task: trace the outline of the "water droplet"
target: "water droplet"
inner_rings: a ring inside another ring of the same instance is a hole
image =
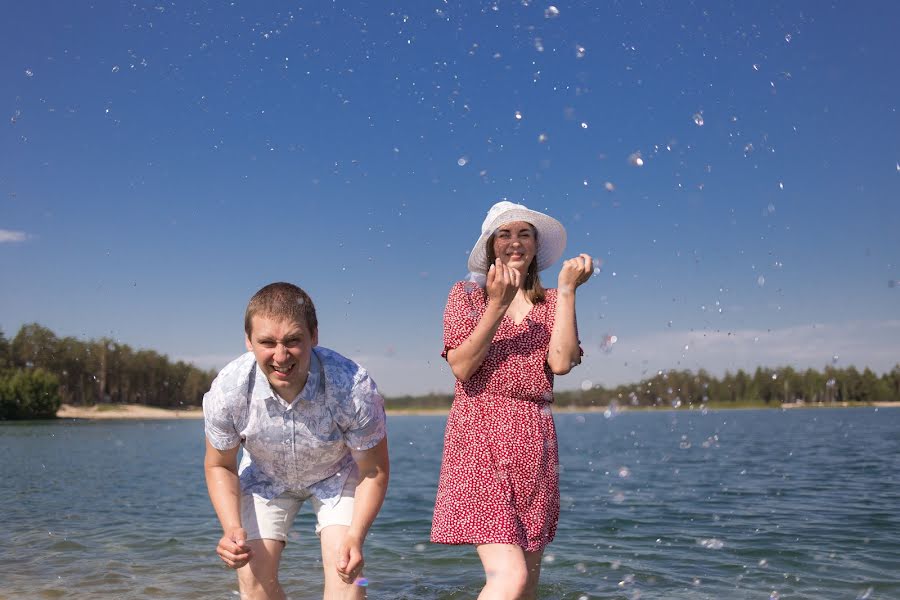
[[[587,379],[582,381],[581,386],[582,391],[588,392],[593,386],[593,382]]]
[[[580,59],[585,57],[586,53],[586,49],[582,46],[578,45],[580,46],[576,46],[576,58]]]
[[[628,160],[631,165],[640,167],[643,166],[644,162],[641,156],[640,152],[636,152],[629,155]]]
[[[457,163],[460,167],[464,166],[468,163],[469,159],[465,156],[461,156],[457,161]]]
[[[763,558],[758,561],[758,566],[761,567],[766,567],[768,563],[767,564],[767,560]]]
[[[760,275],[757,279],[757,283],[759,287],[763,287],[764,286],[766,281],[764,276]]]
[[[421,552],[425,551],[426,547],[425,544],[420,543],[415,545],[414,548],[417,552]]]
[[[754,71],[759,71],[760,65],[758,64],[753,64],[752,67]]]
[[[873,587],[869,587],[864,591],[857,596],[856,600],[869,600],[872,596],[874,589]]]
[[[560,13],[559,9],[555,6],[551,5],[545,11],[545,18],[549,19],[558,17]]]
[[[704,124],[704,119],[702,115],[702,112],[698,112],[693,115],[693,119],[696,125],[699,126],[703,126]]]
[[[120,68],[118,65],[114,65],[111,70],[112,73],[116,73],[119,72]]]
[[[538,135],[538,139],[539,143],[545,143],[548,139],[548,137],[546,133],[542,133]]]
[[[369,581],[367,578],[363,577],[358,577],[354,582],[355,585],[362,587],[366,587],[369,585]]]
[[[612,192],[616,189],[614,183],[608,181],[604,183],[604,187],[608,192]]]
[[[701,539],[697,541],[698,544],[705,548],[717,550],[722,549],[725,545],[723,541],[716,538],[711,538],[707,539]]]
[[[523,116],[522,112],[517,110],[516,112],[515,110],[514,116],[516,120],[520,120],[524,117]]]
[[[623,466],[618,469],[618,476],[621,478],[626,478],[630,477],[631,473],[630,469],[625,466]]]
[[[586,122],[582,122],[580,125],[582,129],[586,129],[588,128],[588,124]]]
[[[30,69],[26,69],[25,71],[25,75],[28,77],[33,77],[33,71]]]
[[[555,555],[551,554],[546,554],[545,556],[544,554],[542,561],[545,563],[553,563],[555,560]]]
[[[780,190],[782,190],[784,189],[784,185],[783,182],[779,182],[778,185]]]
[[[792,35],[789,33],[785,35],[785,38],[784,38],[787,43],[790,43],[792,40]]]

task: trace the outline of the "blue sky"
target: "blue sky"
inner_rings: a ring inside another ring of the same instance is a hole
[[[577,316],[586,360],[557,384],[558,390],[633,382],[664,369],[751,370],[758,366],[890,368],[900,360],[900,51],[895,30],[900,10],[894,2],[515,2],[182,2],[20,3],[6,8],[0,31],[0,101],[7,117],[0,134],[0,325],[10,339],[23,323],[38,322],[61,336],[106,337],[207,367],[220,367],[243,350],[242,313],[252,293],[269,281],[290,280],[310,291],[320,314],[320,342],[364,363],[387,395],[450,392],[453,378],[440,357],[443,308],[450,285],[466,275],[466,257],[489,205],[503,198],[555,215],[568,230],[567,257],[584,251],[603,259],[603,270],[579,291]],[[555,285],[557,265],[542,274],[545,284]]]

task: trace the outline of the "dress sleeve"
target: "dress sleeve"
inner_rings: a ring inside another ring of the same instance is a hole
[[[471,334],[479,322],[481,311],[478,306],[477,298],[483,297],[483,289],[474,282],[458,282],[451,288],[444,313],[444,347],[441,356],[446,359],[448,351],[461,345]]]

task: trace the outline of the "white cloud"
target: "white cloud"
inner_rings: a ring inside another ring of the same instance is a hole
[[[27,240],[29,236],[25,232],[0,229],[0,243],[8,243],[23,242]]]
[[[175,356],[170,359],[174,361],[182,361],[191,364],[200,369],[213,369],[218,370],[222,368],[231,361],[238,357],[241,353],[237,352],[232,354],[210,354],[187,356]]]

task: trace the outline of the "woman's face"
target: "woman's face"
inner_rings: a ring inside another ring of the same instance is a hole
[[[535,231],[531,224],[521,221],[504,224],[497,228],[494,234],[493,248],[495,256],[500,259],[502,263],[518,270],[524,275],[527,271],[536,254],[537,246]]]

